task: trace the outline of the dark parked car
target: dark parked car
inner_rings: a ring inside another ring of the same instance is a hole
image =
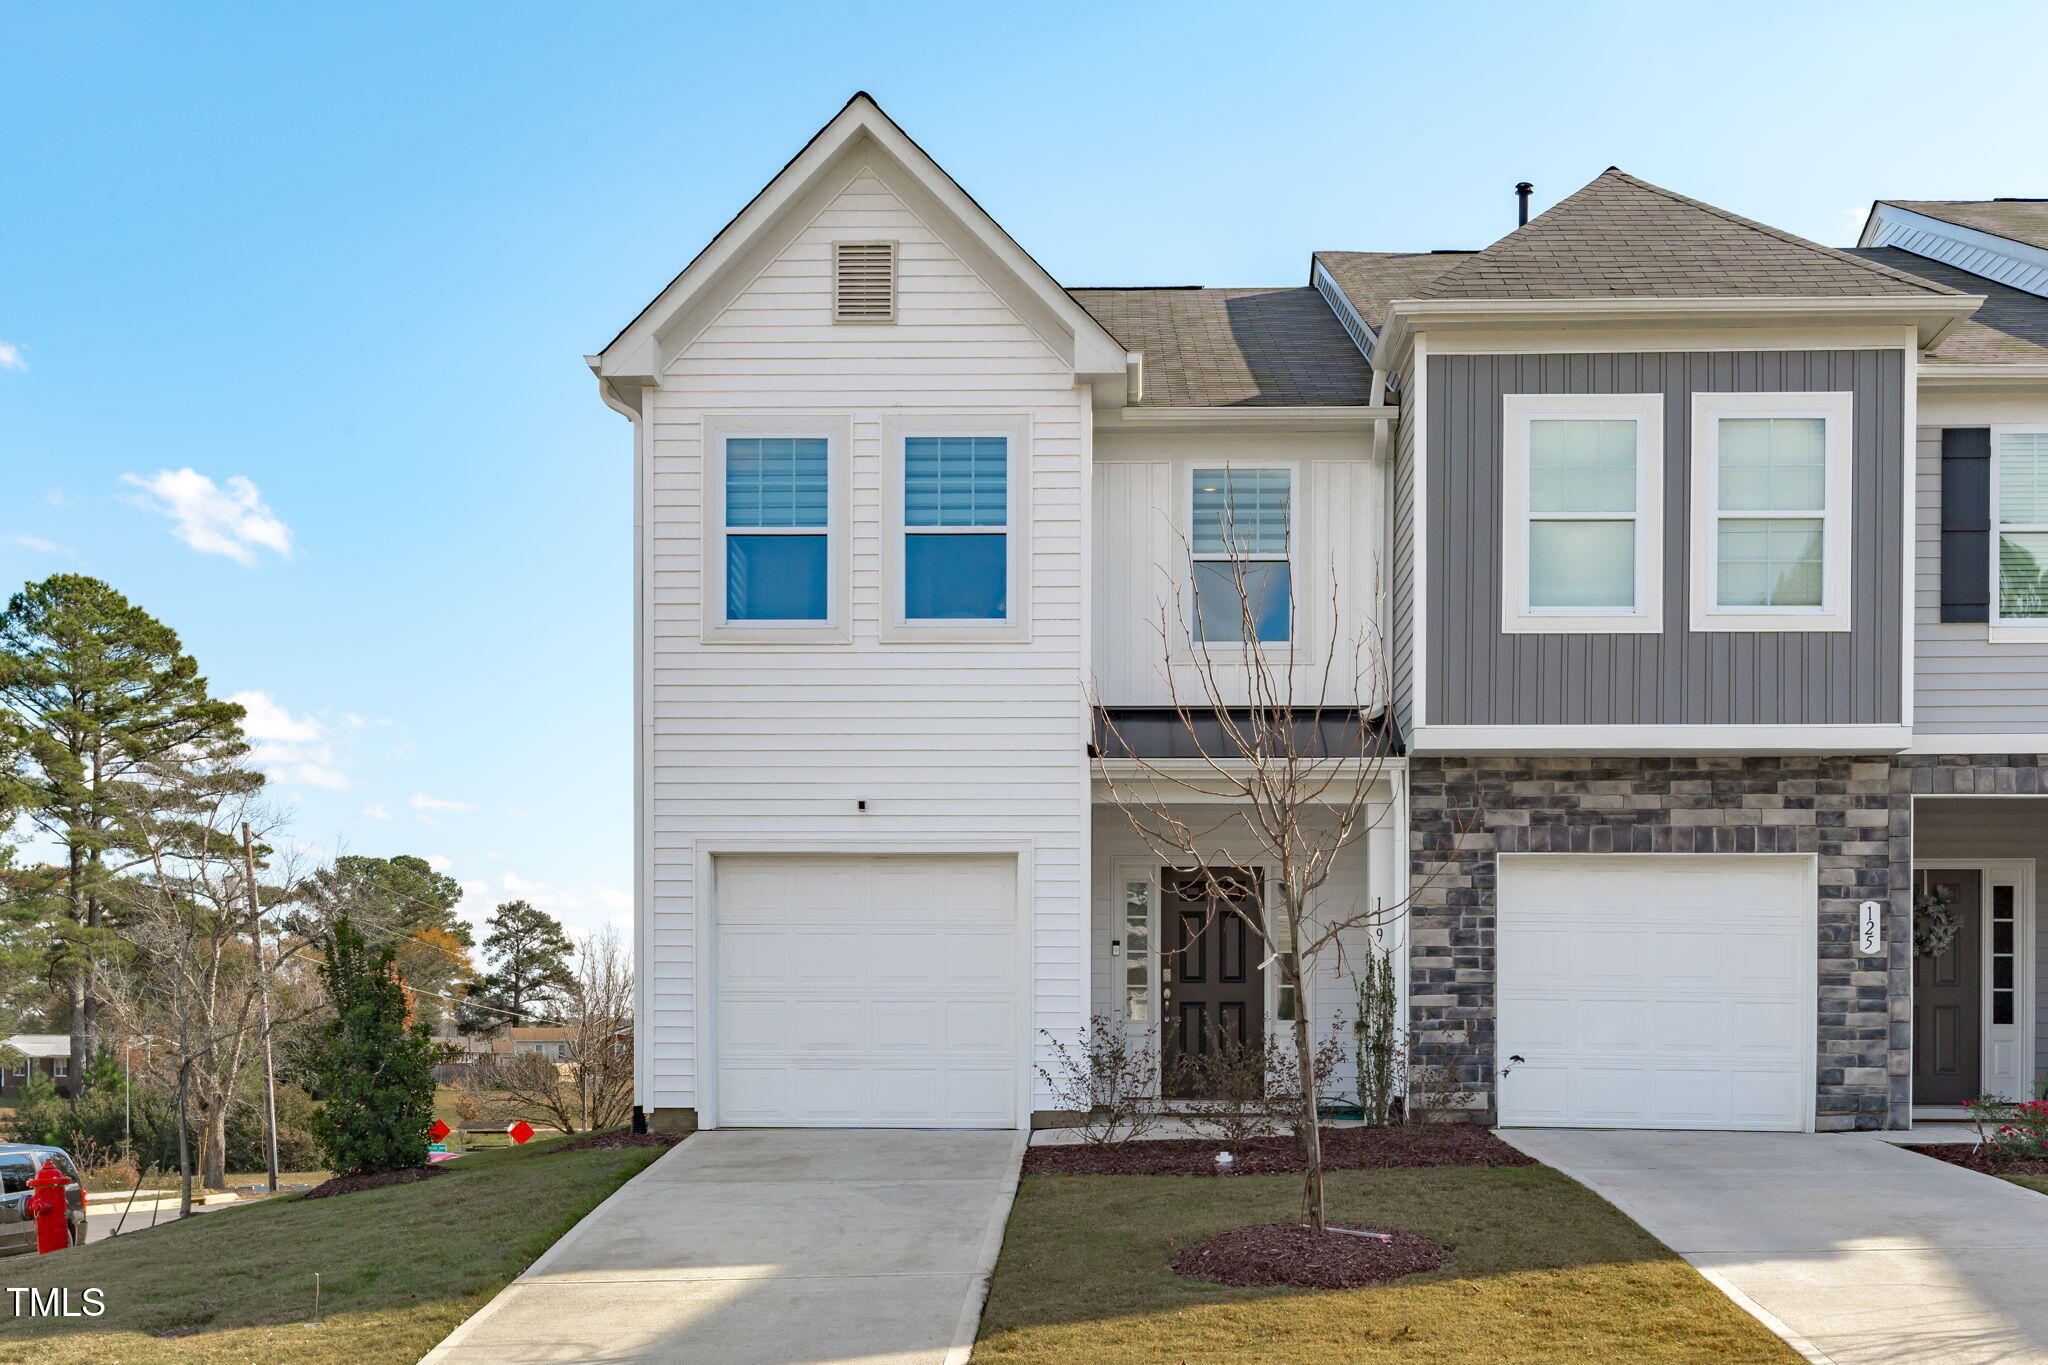
[[[35,1253],[36,1247],[35,1225],[23,1208],[31,1194],[28,1184],[46,1160],[54,1162],[70,1181],[67,1187],[72,1245],[82,1245],[87,1231],[86,1198],[74,1160],[61,1148],[0,1142],[0,1256]]]

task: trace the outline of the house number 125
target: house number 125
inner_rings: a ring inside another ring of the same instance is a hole
[[[1883,952],[1884,940],[1882,914],[1883,906],[1877,900],[1865,900],[1859,907],[1858,953],[1864,955],[1874,955]]]

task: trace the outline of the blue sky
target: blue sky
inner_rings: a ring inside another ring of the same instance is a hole
[[[630,876],[630,523],[627,427],[599,403],[583,365],[857,88],[866,88],[1059,278],[1070,284],[1302,283],[1310,250],[1478,247],[1512,226],[1514,181],[1535,181],[1539,209],[1610,165],[1831,244],[1849,243],[1869,199],[2046,195],[2037,61],[2048,22],[2039,5],[1526,5],[897,4],[849,1],[800,5],[15,5],[0,11],[0,185],[0,586],[71,568],[103,576],[178,629],[222,694],[261,693],[255,718],[300,842],[318,850],[432,855],[472,887],[466,911],[523,893],[583,929],[627,913]]]

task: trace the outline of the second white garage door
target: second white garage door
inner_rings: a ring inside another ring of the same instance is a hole
[[[1016,1125],[1021,1015],[1014,859],[908,856],[857,857],[721,857],[717,860],[715,1061],[718,1123],[723,1126],[1011,1127]]]
[[[1813,860],[1803,855],[1529,855],[1501,855],[1498,875],[1497,982],[1500,1119],[1503,1125],[1796,1131],[1810,1128],[1815,1086],[1816,895]]]

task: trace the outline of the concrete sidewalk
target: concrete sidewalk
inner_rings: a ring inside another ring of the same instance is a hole
[[[625,1185],[423,1360],[422,1365],[536,1365],[540,1362],[662,1362],[666,1365],[808,1365],[857,1360],[863,1365],[958,1365],[967,1357],[1017,1181],[1025,1139],[1021,1133],[851,1130],[725,1130],[694,1135]]]
[[[1840,1365],[2016,1365],[2048,1359],[2048,1199],[2031,1191],[1855,1134],[1830,1135],[1517,1129],[1499,1135],[1614,1203],[1812,1360]]]

